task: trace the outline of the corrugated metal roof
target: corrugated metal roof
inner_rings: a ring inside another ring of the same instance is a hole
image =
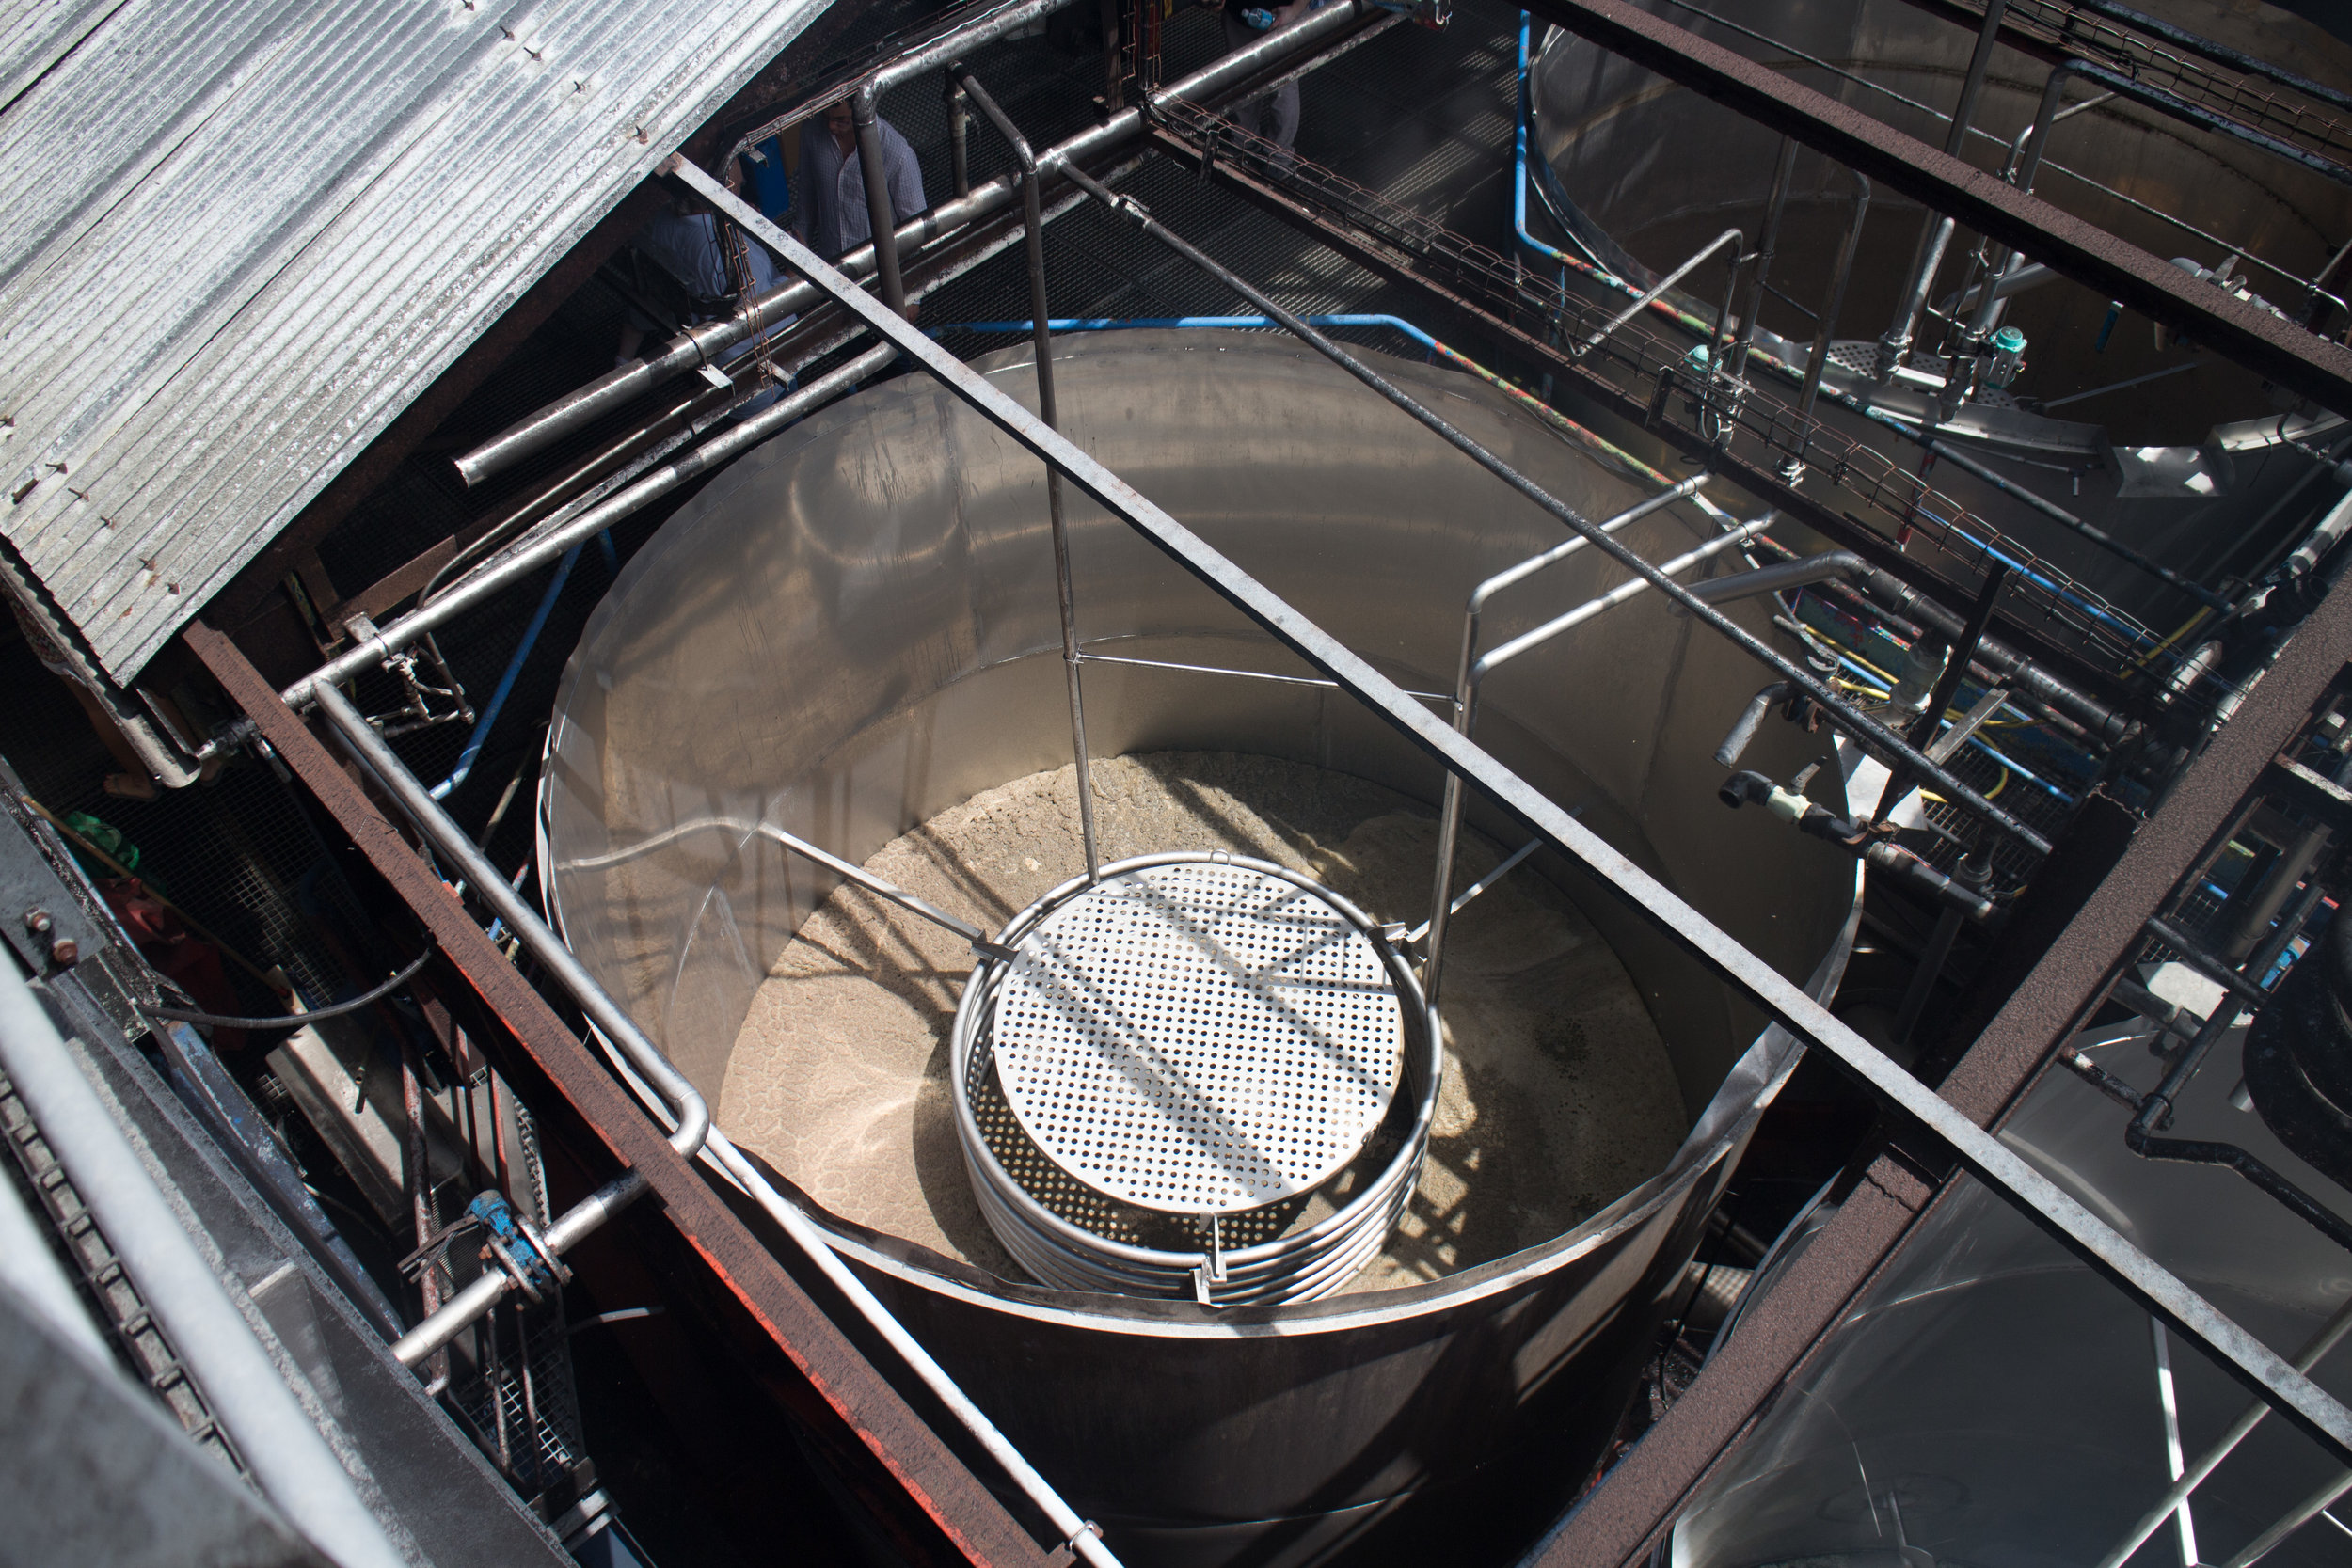
[[[320,489],[601,216],[820,12],[825,0],[9,0],[0,22],[0,531],[113,677],[126,681]]]

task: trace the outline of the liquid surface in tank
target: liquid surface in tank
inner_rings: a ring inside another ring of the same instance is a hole
[[[1688,1129],[1681,1094],[1659,1033],[1618,957],[1562,895],[1523,867],[1483,895],[1459,916],[1447,939],[1446,1071],[1429,1148],[1409,1210],[1386,1247],[1346,1288],[1359,1291],[1432,1280],[1558,1236],[1666,1164]],[[950,1028],[972,957],[952,934],[852,887],[834,892],[781,955],[755,998],[727,1066],[719,1118],[731,1135],[836,1213],[1012,1279],[1024,1277],[981,1219],[957,1143],[948,1082]],[[1301,763],[1229,752],[1180,752],[1097,760],[1091,767],[1103,861],[1156,851],[1219,848],[1271,861],[1316,878],[1380,919],[1417,925],[1426,915],[1437,826],[1428,807],[1376,784]],[[1071,766],[989,789],[893,840],[866,863],[872,871],[993,931],[1051,888],[1084,871]],[[1499,863],[1497,847],[1466,831],[1456,874],[1460,889]]]

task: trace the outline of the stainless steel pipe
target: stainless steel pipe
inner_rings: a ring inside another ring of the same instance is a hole
[[[1896,318],[1880,341],[1877,371],[1881,380],[1891,376],[1900,366],[1913,342],[1916,326],[1955,228],[1954,220],[1931,211],[1926,216]],[[2007,0],[1987,0],[1979,32],[1943,149],[1950,156],[1962,156],[1973,122],[2007,6]]]
[[[1038,161],[1025,137],[967,68],[952,68],[961,89],[1009,141],[1021,170],[1033,347],[1041,419],[1049,428],[1059,429],[1052,372],[1051,321],[1045,279],[1041,179]],[[1074,594],[1061,476],[1049,463],[1046,468],[1048,506],[1084,855],[1089,881],[1099,880],[1101,863],[1084,713],[1080,647],[1075,626]]]
[[[1572,346],[1572,354],[1581,359],[1652,305],[1701,263],[1729,244],[1734,253],[1731,264],[1732,278],[1726,289],[1723,307],[1719,309],[1708,352],[1711,356],[1719,352],[1732,287],[1736,282],[1744,244],[1742,231],[1735,228],[1724,230],[1671,271],[1597,329]]]
[[[1780,673],[1812,698],[1836,726],[1936,782],[1948,799],[2039,853],[2048,854],[2051,842],[1929,760],[1904,737],[1838,696],[1824,681],[1692,595],[1662,571],[1603,532],[1425,405],[1406,394],[1305,321],[1162,225],[1135,198],[1114,194],[1080,170],[1071,169],[1068,177],[1090,195],[1248,300],[1256,308],[1506,484],[1591,542],[1756,659]],[[679,173],[699,190],[725,192],[699,171]],[[1710,249],[1740,236],[1735,229],[1719,237]],[[737,198],[726,197],[732,209],[749,212]]]
[[[558,399],[454,460],[467,484],[475,484],[658,386],[691,372],[778,321],[818,305],[826,296],[809,282],[798,280],[769,293],[725,319],[691,327],[646,356]],[[1265,67],[1319,49],[1378,9],[1363,0],[1350,0],[1310,14],[1295,26],[1275,31],[1152,95],[1148,104],[1130,107],[1038,155],[1040,170],[1048,179],[1139,136],[1148,129],[1147,111],[1170,99],[1207,100],[1247,80]],[[902,253],[1009,206],[1018,194],[1020,177],[1009,174],[974,188],[968,196],[942,204],[897,228],[891,239]],[[834,265],[852,278],[872,275],[879,262],[871,242],[844,255]],[[944,64],[971,44],[961,43],[929,64]]]
[[[906,310],[906,295],[900,269],[897,237],[898,220],[890,199],[880,131],[875,85],[869,81],[852,98],[852,118],[881,295],[887,307],[903,315]]]
[[[602,988],[417,778],[339,689],[323,683],[314,692],[320,707],[357,760],[373,774],[415,823],[436,851],[520,939],[594,1024],[667,1101],[677,1124],[668,1141],[682,1157],[692,1158],[709,1129],[709,1110],[702,1095],[644,1036],[631,1018]]]
[[[361,1497],[351,1476],[302,1406],[170,1205],[10,956],[0,958],[0,1064],[88,1211],[260,1489],[307,1540],[342,1568],[404,1568],[404,1561]]]
[[[1470,738],[1475,726],[1481,686],[1493,670],[1629,600],[1652,585],[1639,576],[1487,653],[1470,665],[1455,696],[1457,732]],[[1422,987],[1435,1009],[1441,967],[1443,934],[1452,911],[1450,894],[1452,863],[1463,808],[1463,784],[1458,775],[1449,771],[1440,819],[1437,886],[1432,904]],[[1724,532],[1659,566],[1659,572],[1670,578],[1753,537],[1773,520],[1770,515]]]
[[[1438,1006],[1444,937],[1454,911],[1452,882],[1463,802],[1463,781],[1449,771],[1444,784],[1430,914],[1422,930],[1423,944],[1422,989],[1433,1012]],[[1466,602],[1460,655],[1450,702],[1451,719],[1457,732],[1468,737],[1471,721],[1469,707],[1476,646],[1486,606],[1495,594],[1576,554],[1590,543],[1579,535],[1485,579],[1472,590]],[[1698,492],[1712,477],[1702,472],[1600,523],[1600,531],[1610,535],[1656,511]]]
[[[559,527],[514,547],[437,598],[369,636],[280,692],[281,701],[298,709],[326,690],[387,658],[496,594],[521,581],[641,507],[749,450],[812,409],[852,389],[861,379],[887,367],[898,355],[886,344],[863,355],[663,466]]]
[[[704,1097],[662,1054],[459,827],[338,688],[322,683],[315,693],[319,706],[353,755],[396,800],[440,856],[523,942],[597,1029],[668,1104],[676,1123],[669,1143],[683,1157],[692,1159],[709,1132],[709,1111]],[[505,1272],[488,1271],[394,1344],[394,1356],[413,1368],[491,1308],[515,1281]],[[611,1181],[553,1222],[546,1235],[552,1255],[585,1236],[644,1191],[644,1178],[632,1170]]]

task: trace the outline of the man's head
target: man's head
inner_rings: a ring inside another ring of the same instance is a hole
[[[824,113],[824,122],[837,148],[846,154],[850,149],[854,139],[854,127],[851,104],[845,100],[828,106]]]

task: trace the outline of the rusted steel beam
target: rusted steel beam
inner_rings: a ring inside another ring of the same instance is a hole
[[[2144,944],[2145,923],[2164,909],[2181,881],[2210,856],[2275,757],[2352,663],[2352,590],[2332,592],[2153,816],[2131,834],[2119,858],[2009,994],[2000,999],[1939,1092],[1982,1126],[1993,1126],[2012,1108],[2042,1070],[2055,1046],[2072,1033]],[[1549,1568],[1591,1568],[1645,1563],[1692,1492],[1758,1417],[1776,1390],[1806,1374],[1832,1330],[1941,1195],[1899,1154],[1882,1153],[1780,1282],[1743,1309],[1740,1324],[1682,1397],[1529,1560]]]
[[[1421,291],[1475,330],[1550,372],[1570,392],[1648,432],[1803,526],[1854,552],[1931,599],[1949,607],[1966,607],[1976,596],[1976,585],[1959,583],[1918,558],[1905,554],[1893,541],[1735,451],[1724,451],[1673,420],[1650,421],[1647,404],[1558,347],[1517,326],[1425,270],[1411,254],[1327,217],[1227,159],[1218,159],[1209,174],[1224,190],[1304,230],[1368,271]],[[2002,641],[2067,682],[2119,706],[2131,699],[2113,671],[2090,663],[2074,651],[2051,641],[2033,625],[1996,612],[1991,629]],[[1158,150],[1195,167],[1200,162],[1198,147],[1173,132],[1162,128],[1153,134]]]
[[[2352,412],[2352,350],[2316,337],[2295,323],[2192,277],[2162,259],[1853,108],[1623,0],[1528,0],[1531,12],[1835,159],[2190,338],[2249,370],[2339,413]]]
[[[962,1556],[975,1564],[1044,1564],[1050,1558],[1024,1529],[688,1164],[677,1157],[658,1127],[496,947],[403,836],[228,638],[199,621],[184,634],[190,646],[263,738],[430,932],[448,962],[603,1142],[615,1165],[642,1172],[669,1222],[795,1366],[813,1389]]]

